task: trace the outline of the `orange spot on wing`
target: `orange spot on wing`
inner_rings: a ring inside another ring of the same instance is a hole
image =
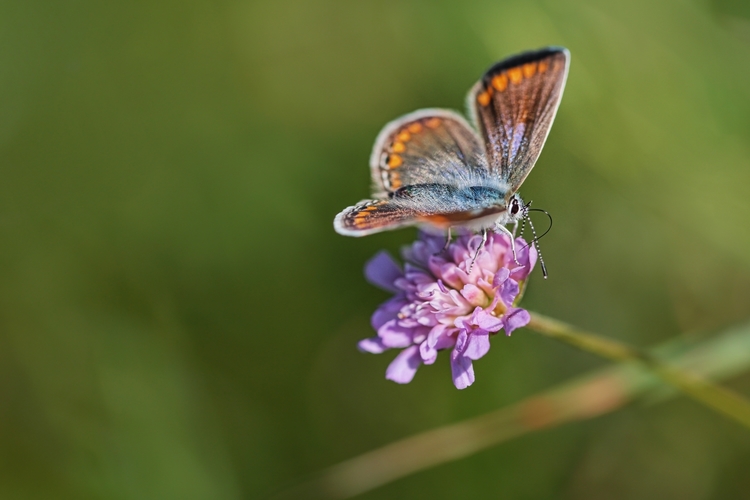
[[[431,215],[425,216],[420,217],[420,221],[426,222],[432,225],[440,227],[446,227],[450,226],[452,222],[449,218],[442,215]]]
[[[397,189],[402,185],[399,174],[395,172],[392,172],[390,180],[390,184],[392,189]]]
[[[398,141],[392,144],[392,151],[396,153],[402,153],[405,151],[406,147],[404,143],[402,142],[398,142]]]
[[[510,80],[513,84],[519,84],[523,79],[523,75],[521,67],[516,67],[508,70],[507,73]]]
[[[529,62],[531,63],[524,64],[522,68],[523,70],[523,74],[525,78],[529,78],[533,76],[536,72],[537,68],[537,66],[535,62]]]
[[[508,82],[508,77],[504,74],[500,74],[493,77],[491,82],[493,87],[499,92],[503,92],[507,88]]]
[[[477,96],[477,100],[481,106],[487,106],[490,102],[490,95],[486,92],[482,92]]]
[[[408,127],[408,131],[414,134],[419,133],[422,129],[422,125],[416,122],[411,124]]]
[[[402,165],[403,164],[403,160],[399,155],[395,154],[389,156],[387,164],[389,168],[396,168]]]
[[[407,142],[411,139],[411,135],[410,133],[406,131],[402,131],[402,132],[398,134],[397,139],[402,142]]]
[[[435,129],[440,126],[441,121],[440,118],[434,117],[429,119],[425,122],[426,126],[432,129]]]
[[[546,60],[542,60],[544,61],[540,61],[538,65],[538,71],[540,74],[545,73],[549,66],[549,62]]]

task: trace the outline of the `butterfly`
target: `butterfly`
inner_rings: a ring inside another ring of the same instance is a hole
[[[489,68],[468,93],[467,104],[471,125],[460,113],[444,109],[422,109],[401,117],[387,124],[377,137],[370,159],[373,196],[345,209],[335,217],[334,228],[341,235],[362,236],[412,225],[425,226],[449,232],[452,227],[464,227],[483,231],[485,239],[487,229],[508,234],[513,243],[513,234],[504,226],[527,216],[528,211],[517,191],[533,167],[542,150],[560,103],[568,71],[570,55],[566,48],[548,47],[540,50],[522,53],[500,61]]]

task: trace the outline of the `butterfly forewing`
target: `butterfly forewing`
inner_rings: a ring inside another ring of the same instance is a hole
[[[490,171],[509,186],[508,196],[515,192],[531,170],[541,151],[555,116],[562,94],[568,70],[569,54],[565,48],[548,48],[518,55],[500,62],[489,69],[469,93],[469,109],[485,142]]]
[[[460,115],[452,111],[437,109],[425,109],[404,116],[386,125],[376,140],[370,162],[375,198],[382,198],[404,186],[434,183],[457,185],[475,184],[489,175],[484,145],[476,133]]]

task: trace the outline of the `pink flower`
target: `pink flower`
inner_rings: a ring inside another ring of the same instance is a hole
[[[401,251],[405,263],[403,271],[388,253],[380,252],[366,264],[365,275],[371,283],[396,294],[375,311],[370,321],[378,336],[359,341],[360,350],[379,354],[388,349],[402,349],[387,369],[385,377],[398,383],[407,383],[411,381],[420,365],[434,363],[440,350],[452,348],[450,359],[454,385],[460,390],[473,384],[475,378],[472,362],[484,356],[490,348],[490,338],[502,329],[508,335],[529,322],[530,318],[526,310],[514,307],[519,291],[535,264],[537,256],[535,249],[519,237],[515,241],[518,263],[513,259],[509,237],[491,232],[472,266],[472,259],[482,241],[479,235],[461,235],[443,252],[444,238],[420,233],[418,240]]]

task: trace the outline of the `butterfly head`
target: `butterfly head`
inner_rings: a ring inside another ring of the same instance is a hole
[[[508,222],[514,222],[518,221],[527,217],[528,211],[528,205],[524,205],[522,200],[518,194],[513,194],[508,201],[506,205],[506,217],[508,220]]]

